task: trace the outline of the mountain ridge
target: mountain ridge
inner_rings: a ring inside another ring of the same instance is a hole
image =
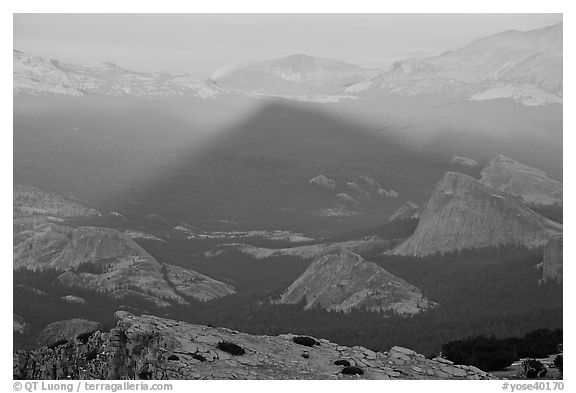
[[[433,94],[445,94],[473,101],[509,99],[526,106],[537,106],[562,103],[562,33],[563,23],[527,31],[507,31],[477,39],[457,49],[446,51],[437,56],[404,59],[394,63],[391,70],[385,71],[364,67],[341,60],[298,54],[256,62],[243,62],[230,64],[216,70],[211,77],[204,79],[185,73],[160,72],[156,73],[131,71],[110,62],[104,62],[95,67],[66,63],[41,57],[34,57],[14,49],[14,94],[63,94],[75,96],[90,94],[118,96],[136,96],[152,98],[191,97],[206,99],[229,94],[259,98],[277,98],[310,102],[331,103],[360,99],[370,99],[372,95],[382,93],[409,96]]]
[[[366,94],[372,91],[383,91],[408,96],[421,94],[446,93],[472,100],[511,98],[524,105],[533,106],[562,102],[562,23],[525,32],[504,32],[475,40],[460,48],[445,52],[438,56],[408,59],[396,62],[391,70],[381,74],[360,86],[351,86],[352,90]]]

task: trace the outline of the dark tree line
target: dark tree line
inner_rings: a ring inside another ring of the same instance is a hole
[[[514,337],[500,338],[482,335],[449,342],[442,346],[443,355],[448,359],[456,363],[476,366],[486,371],[502,370],[521,358],[538,358],[545,357],[558,352],[560,345],[563,341],[562,329],[536,329],[519,338]]]

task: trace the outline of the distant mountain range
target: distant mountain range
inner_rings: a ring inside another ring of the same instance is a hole
[[[91,95],[152,97],[189,96],[204,98],[212,98],[220,93],[220,89],[206,81],[185,73],[150,73],[131,71],[120,67],[113,63],[106,62],[94,67],[60,62],[56,60],[33,56],[14,50],[13,54],[14,68],[14,94],[40,95],[45,94],[59,94],[75,96]]]
[[[370,100],[373,95],[390,94],[413,96],[433,94],[449,95],[460,99],[478,101],[497,99],[510,99],[524,105],[535,106],[562,102],[562,23],[540,29],[524,32],[512,30],[477,40],[461,48],[432,57],[408,59],[396,62],[390,70],[382,72],[337,60],[299,54],[258,62],[228,65],[216,71],[209,80],[197,78],[190,74],[162,72],[156,73],[130,71],[111,63],[104,63],[93,67],[65,63],[40,57],[36,57],[14,50],[14,94],[38,94],[95,95],[161,97],[188,97],[213,98],[222,94],[230,94],[257,97],[274,97],[301,101],[324,102],[336,102],[352,99]]]
[[[385,92],[411,96],[425,94],[440,93],[469,98],[473,100],[484,100],[500,98],[510,98],[525,105],[538,105],[562,102],[562,23],[544,28],[525,32],[512,30],[477,40],[457,50],[449,51],[434,57],[409,59],[395,63],[391,70],[367,81],[348,87],[346,91],[356,93]]]
[[[236,67],[217,72],[214,76],[214,80],[218,85],[234,91],[238,91],[259,96],[273,96],[287,98],[314,100],[326,100],[346,98],[353,98],[353,95],[345,94],[342,87],[360,82],[378,73],[374,70],[368,70],[359,66],[336,60],[309,56],[299,54]]]

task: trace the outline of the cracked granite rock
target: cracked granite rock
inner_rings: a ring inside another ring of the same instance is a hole
[[[474,367],[455,365],[443,359],[427,359],[422,355],[403,347],[394,347],[387,352],[378,352],[358,346],[351,347],[341,346],[324,339],[317,339],[319,345],[308,347],[293,342],[294,335],[262,336],[248,334],[225,328],[215,328],[202,325],[197,325],[151,316],[136,316],[126,312],[117,312],[118,325],[109,332],[95,332],[85,341],[74,340],[51,349],[46,347],[31,351],[14,351],[14,379],[21,379],[493,379],[494,377]],[[335,365],[336,360],[347,360],[364,371],[363,375],[350,376],[341,374],[343,366]],[[221,342],[235,343],[245,351],[243,355],[234,355],[218,348]]]

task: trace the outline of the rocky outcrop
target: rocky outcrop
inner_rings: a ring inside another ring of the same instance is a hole
[[[336,184],[334,180],[322,174],[319,175],[309,180],[309,183],[317,186],[329,188],[334,188]]]
[[[466,157],[460,156],[453,156],[451,160],[451,164],[463,165],[468,166],[474,167],[479,165],[478,161],[474,159]]]
[[[203,301],[208,301],[217,298],[226,296],[234,293],[233,287],[216,280],[210,278],[195,271],[189,270],[178,266],[170,265],[165,265],[165,271],[166,279],[174,289],[176,293],[186,297],[192,298]]]
[[[82,334],[92,333],[99,329],[101,325],[99,322],[90,321],[85,319],[76,318],[71,320],[58,321],[50,324],[39,333],[37,341],[39,346],[50,346],[62,340],[73,340]]]
[[[328,196],[327,190],[332,190],[333,192],[329,207],[314,210],[312,214],[318,217],[337,217],[361,215],[369,211],[379,210],[383,207],[388,205],[388,198],[397,198],[401,195],[393,189],[388,187],[384,188],[379,182],[370,177],[358,174],[337,181],[321,174],[309,180],[309,183],[323,189],[324,198]]]
[[[281,296],[279,303],[297,303],[305,299],[307,309],[316,307],[320,307],[332,311],[342,311],[347,312],[355,308],[364,308],[374,311],[392,311],[402,314],[415,314],[432,307],[434,303],[425,298],[418,288],[393,275],[374,263],[366,261],[358,255],[341,247],[336,247],[326,251],[324,255],[316,259],[310,266]]]
[[[366,203],[367,202],[374,199],[378,199],[378,197],[395,198],[399,196],[398,192],[392,189],[386,189],[381,186],[377,181],[372,178],[365,176],[358,176],[354,182],[346,182],[347,187],[353,191],[357,199],[366,199]]]
[[[545,172],[521,163],[502,155],[499,155],[491,160],[490,165],[483,169],[481,173],[481,183],[507,194],[518,198],[525,203],[539,205],[562,205],[563,197],[563,185],[562,183],[547,176]]]
[[[85,227],[74,228],[55,224],[40,218],[15,220],[14,229],[14,269],[25,268],[34,270],[50,268],[62,270],[64,274],[58,279],[64,284],[73,287],[82,287],[109,293],[115,296],[124,296],[130,293],[136,293],[148,298],[153,298],[160,303],[167,304],[164,300],[169,299],[184,304],[186,297],[204,301],[234,293],[234,288],[224,283],[214,280],[199,273],[179,267],[162,264],[143,249],[129,236],[116,230],[107,228]]]
[[[72,295],[67,295],[60,298],[69,303],[74,303],[83,305],[87,304],[87,302],[84,298]]]
[[[23,318],[17,314],[13,313],[13,332],[19,334],[23,333],[26,327],[26,323],[25,323]]]
[[[354,198],[348,194],[346,193],[340,193],[336,195],[336,198],[340,203],[352,205],[358,205],[360,204],[359,201]]]
[[[436,253],[443,253],[458,250],[512,244],[518,244],[530,247],[539,247],[545,245],[549,239],[562,233],[562,225],[552,221],[538,214],[510,196],[481,184],[468,175],[448,171],[436,186],[413,235],[392,250],[392,254],[423,256]]]
[[[550,240],[544,249],[542,266],[543,268],[543,282],[550,282],[561,283],[563,280],[563,237],[558,237]]]
[[[151,316],[135,316],[126,312],[117,312],[118,325],[108,333],[95,332],[84,341],[77,340],[52,348],[43,348],[29,352],[19,351],[14,353],[14,365],[13,374],[15,379],[284,379],[494,379],[490,375],[474,367],[455,365],[444,359],[431,360],[406,348],[394,347],[387,352],[378,352],[358,346],[352,347],[341,346],[324,339],[313,339],[318,344],[310,347],[295,343],[293,334],[285,334],[278,336],[259,336],[242,333],[229,329],[190,324]],[[346,360],[363,371],[362,375],[351,376],[342,373],[344,366],[334,364],[339,360]],[[231,346],[221,343],[233,343],[244,351],[230,351]]]
[[[420,219],[421,215],[422,215],[423,207],[416,203],[412,201],[407,201],[398,209],[391,215],[388,221],[390,222],[395,221],[407,220],[412,219]]]

